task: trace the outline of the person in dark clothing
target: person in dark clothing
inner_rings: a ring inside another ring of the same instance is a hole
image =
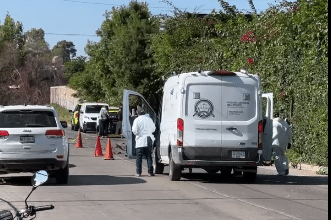
[[[106,107],[107,106],[105,106],[101,108],[100,113],[100,119],[101,117],[100,126],[100,135],[104,137],[107,137],[108,135],[108,128],[109,116],[108,111]]]
[[[122,122],[123,116],[122,107],[120,107],[118,114],[117,112],[117,117],[118,121],[116,125],[116,129],[115,134],[117,135],[122,133]]]

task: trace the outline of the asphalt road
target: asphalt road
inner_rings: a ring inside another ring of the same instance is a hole
[[[320,176],[310,173],[290,169],[290,175],[285,177],[278,176],[274,167],[259,167],[257,181],[253,184],[246,183],[242,176],[232,176],[230,180],[225,180],[218,174],[211,176],[200,169],[194,169],[191,175],[186,169],[180,182],[171,182],[168,178],[168,170],[166,166],[164,174],[153,177],[147,177],[146,161],[144,161],[143,176],[138,178],[135,177],[135,160],[126,158],[124,151],[119,147],[125,145],[125,140],[120,138],[111,138],[112,148],[114,152],[114,160],[104,160],[104,157],[93,157],[96,140],[96,135],[92,133],[82,134],[83,148],[76,148],[74,141],[70,146],[70,173],[68,185],[56,185],[53,178],[48,183],[38,188],[30,197],[28,201],[29,205],[41,205],[54,204],[55,210],[39,212],[36,219],[73,220],[107,219],[122,220],[130,219],[139,220],[228,220],[256,220],[260,219],[269,220],[328,219],[328,176]],[[9,202],[20,209],[24,207],[24,200],[31,189],[30,180],[31,174],[0,175],[0,198]],[[66,134],[71,140],[77,138],[77,133],[67,129]],[[104,155],[107,142],[107,138],[102,138],[101,143]],[[8,205],[0,201],[0,209],[11,209]]]

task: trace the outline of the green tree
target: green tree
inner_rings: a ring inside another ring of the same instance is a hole
[[[62,57],[64,62],[70,61],[70,60],[76,56],[77,49],[76,51],[75,46],[72,41],[61,40],[63,41],[60,41],[53,47],[52,52],[53,56],[58,56]]]
[[[89,61],[87,62],[86,75],[91,80],[99,83],[98,90],[98,95],[104,94],[104,97],[98,97],[101,99],[115,105],[121,105],[123,89],[128,89],[135,90],[143,94],[152,100],[153,94],[155,97],[155,90],[159,88],[159,76],[154,74],[154,61],[150,47],[150,43],[152,39],[152,35],[158,32],[159,26],[156,18],[152,17],[146,5],[133,1],[127,6],[122,6],[118,8],[114,8],[110,11],[106,12],[106,18],[101,27],[96,34],[101,37],[100,42],[87,44],[86,51],[89,56]]]
[[[23,26],[21,22],[17,22],[15,23],[14,19],[11,18],[9,14],[7,14],[3,24],[2,26],[0,22],[0,43],[4,42],[5,41],[9,42],[14,41],[20,46],[22,46],[24,40],[23,31]]]
[[[82,56],[79,56],[73,59],[72,59],[64,64],[65,66],[65,74],[67,78],[68,79],[69,79],[75,75],[75,74],[80,72],[84,72],[86,64],[86,57]]]
[[[23,26],[21,22],[16,22],[11,18],[9,14],[7,14],[3,24],[0,23],[0,104],[6,104],[11,96],[10,90],[9,92],[8,89],[9,84],[16,80],[17,76],[13,72],[21,66],[23,65],[23,54],[21,53],[21,49],[23,46],[24,41]]]
[[[43,30],[44,29],[37,29],[33,28],[25,34],[25,41],[24,48],[25,52],[33,56],[40,56],[49,55],[50,53],[49,45],[48,44],[45,40],[45,34]]]

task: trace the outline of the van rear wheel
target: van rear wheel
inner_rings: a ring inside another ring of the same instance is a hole
[[[181,167],[180,165],[176,165],[173,160],[171,151],[170,153],[170,157],[169,170],[169,179],[172,181],[179,181],[181,177]]]
[[[152,158],[153,156],[153,169],[155,174],[163,174],[164,168],[164,164],[158,162],[159,160],[159,158],[157,154],[157,150],[155,146],[153,149]]]

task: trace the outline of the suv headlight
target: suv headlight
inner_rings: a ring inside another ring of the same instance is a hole
[[[90,119],[88,116],[83,116],[85,117],[83,118]]]

